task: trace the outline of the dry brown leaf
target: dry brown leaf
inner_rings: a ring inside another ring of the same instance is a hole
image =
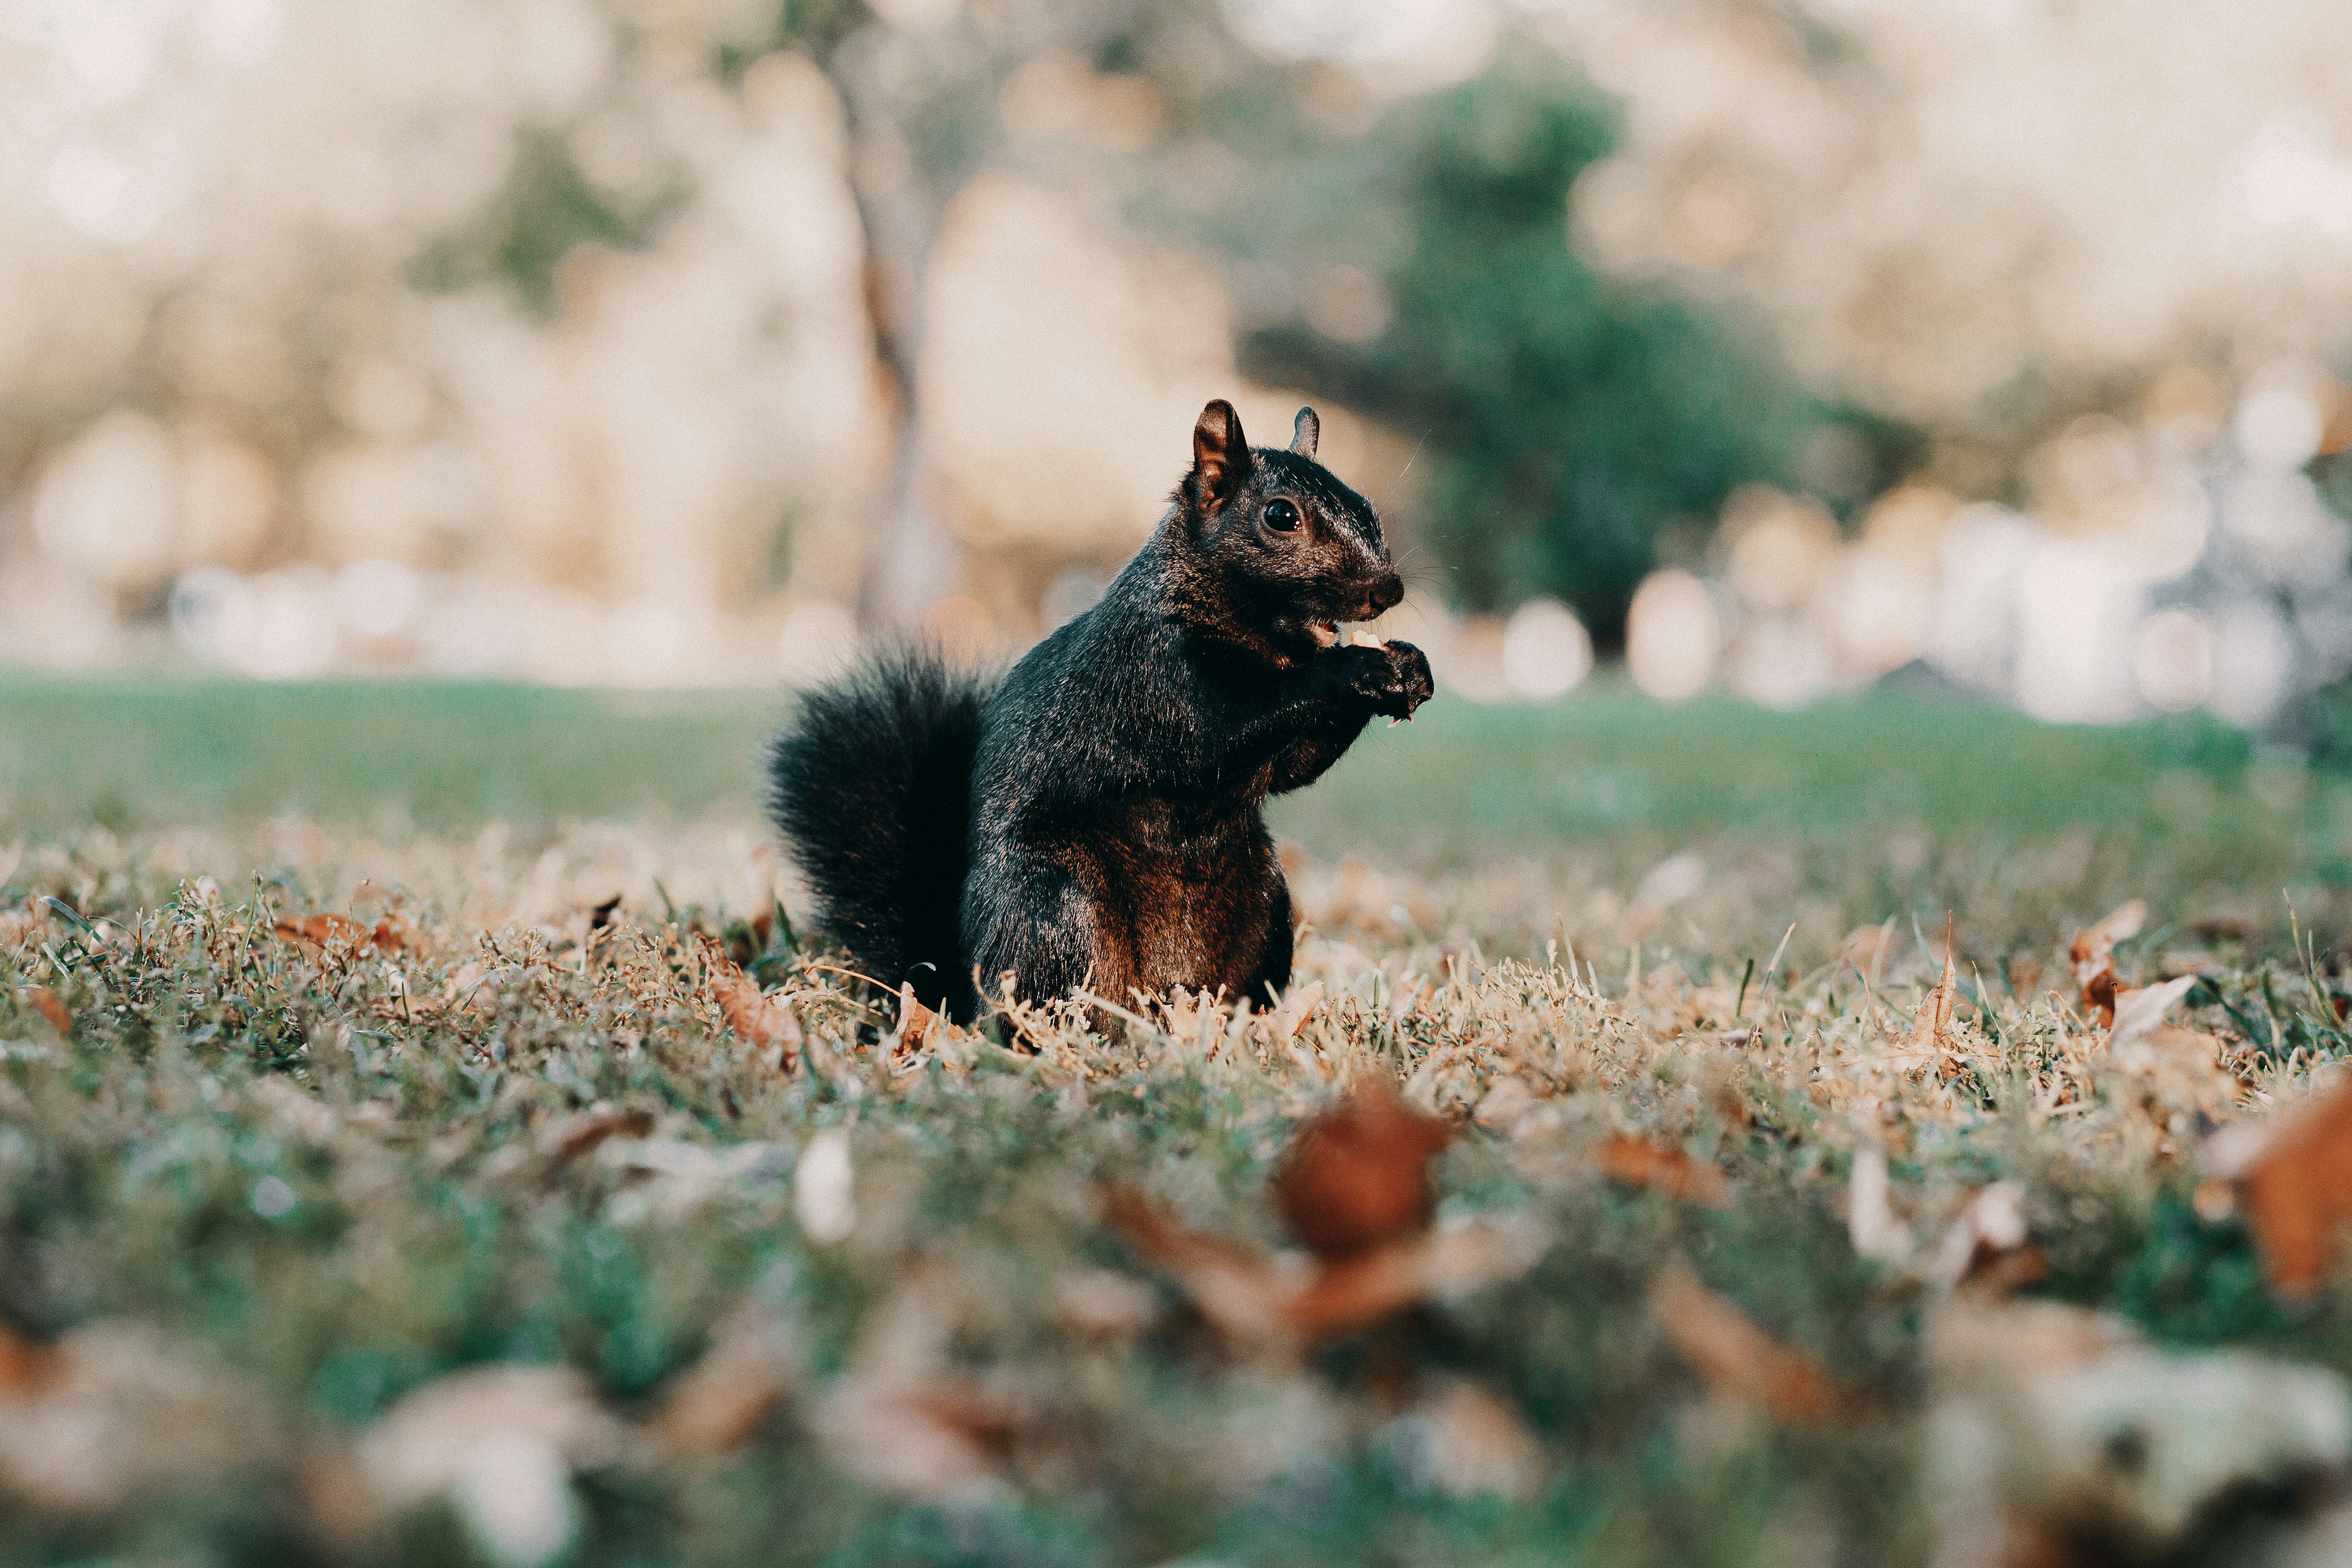
[[[2145,902],[2137,899],[2126,901],[2095,924],[2077,932],[2070,946],[2071,969],[2086,1008],[2096,1014],[2102,1024],[2112,1024],[2115,1012],[2116,976],[2112,960],[2115,944],[2138,933],[2148,913]]]
[[[1398,1242],[1303,1268],[1240,1244],[1185,1228],[1132,1190],[1115,1189],[1106,1194],[1106,1215],[1144,1260],[1175,1276],[1203,1317],[1234,1340],[1258,1342],[1310,1342],[1352,1331],[1417,1302],[1449,1297],[1521,1273],[1541,1254],[1543,1237],[1506,1223],[1471,1220],[1411,1235]]]
[[[2284,1295],[2304,1298],[2315,1290],[2334,1264],[2341,1228],[2352,1219],[2352,1084],[2313,1098],[2267,1124],[2255,1124],[2240,1141],[2259,1137],[2259,1145],[2237,1175],[2242,1208],[2261,1248],[2271,1284]]]
[[[1402,1415],[1398,1423],[1407,1475],[1416,1483],[1454,1497],[1496,1496],[1513,1498],[1528,1495],[1540,1484],[1543,1467],[1542,1447],[1510,1403],[1484,1385],[1462,1377],[1443,1378]]]
[[[1280,1005],[1272,1016],[1271,1027],[1277,1039],[1286,1041],[1296,1038],[1315,1009],[1322,1004],[1325,994],[1324,983],[1318,980],[1301,987],[1294,987],[1286,994]]]
[[[47,927],[45,911],[37,902],[32,902],[24,910],[0,910],[0,952],[14,953],[33,944]]]
[[[1290,1329],[1304,1339],[1314,1340],[1342,1334],[1386,1317],[1427,1297],[1431,1288],[1426,1252],[1418,1238],[1322,1264],[1301,1287],[1286,1293],[1278,1305],[1282,1317]]]
[[[917,999],[910,983],[901,985],[899,995],[900,1009],[899,1041],[901,1050],[910,1052],[920,1049],[943,1022],[941,1016]]]
[[[2226,1047],[2221,1037],[2168,1024],[2158,1024],[2146,1036],[2144,1043],[2155,1050],[2181,1061],[2209,1068],[2217,1067],[2221,1054]]]
[[[2111,1025],[2107,1043],[2111,1049],[2139,1037],[2150,1036],[2164,1026],[2164,1016],[2176,1002],[2198,983],[2196,975],[2182,975],[2151,987],[2111,990]]]
[[[63,1371],[62,1359],[55,1349],[21,1336],[5,1323],[0,1323],[0,1400],[18,1399],[38,1394],[53,1384]]]
[[[1312,1340],[1357,1329],[1411,1303],[1524,1269],[1535,1254],[1495,1226],[1464,1226],[1432,1233],[1428,1163],[1451,1136],[1446,1123],[1408,1107],[1385,1078],[1368,1078],[1337,1106],[1310,1120],[1295,1137],[1273,1184],[1276,1205],[1317,1261],[1304,1271],[1245,1247],[1189,1230],[1130,1189],[1106,1194],[1106,1215],[1146,1260],[1175,1276],[1205,1318],[1239,1341]]]
[[[316,955],[336,946],[344,952],[358,952],[361,947],[380,947],[385,952],[394,952],[402,943],[389,925],[364,926],[346,914],[304,914],[297,920],[284,920],[270,927],[278,940]]]
[[[1593,1150],[1594,1162],[1607,1177],[1622,1184],[1658,1192],[1673,1198],[1715,1208],[1727,1207],[1730,1197],[1729,1182],[1715,1165],[1695,1160],[1683,1150],[1621,1132],[1603,1141]]]
[[[1959,1296],[1939,1303],[1927,1316],[1925,1347],[1936,1404],[1929,1459],[1941,1563],[2010,1566],[2021,1540],[2066,1541],[2073,1563],[2185,1562],[2179,1548],[2224,1498],[2256,1496],[2276,1500],[2282,1513],[2333,1493],[2325,1481],[2352,1458],[2352,1403],[2334,1373],[2231,1351],[2195,1352],[2149,1346],[2124,1321],[2053,1301],[2000,1303]],[[2263,1553],[2221,1550],[2194,1556],[2200,1563],[2274,1561]],[[2239,1547],[2242,1537],[2208,1536],[2209,1547]],[[2294,1557],[2295,1562],[2341,1562],[2340,1556]]]
[[[1350,1258],[1426,1227],[1433,1207],[1428,1175],[1429,1162],[1451,1138],[1447,1124],[1405,1105],[1392,1082],[1381,1076],[1368,1075],[1336,1106],[1309,1121],[1294,1137],[1272,1187],[1276,1206],[1291,1229],[1313,1253],[1326,1259]]]
[[[1777,1420],[1789,1425],[1815,1425],[1834,1421],[1850,1413],[1853,1405],[1814,1359],[1783,1343],[1756,1324],[1732,1302],[1704,1287],[1685,1264],[1677,1261],[1660,1272],[1649,1291],[1652,1318],[1677,1352],[1699,1372],[1711,1389],[1751,1402]]]
[[[1521,1274],[1541,1255],[1543,1236],[1508,1224],[1473,1219],[1433,1229],[1354,1258],[1324,1261],[1303,1283],[1291,1288],[1280,1310],[1291,1331],[1310,1341],[1351,1331],[1418,1302],[1447,1299]]]
[[[1056,1281],[1053,1294],[1054,1319],[1061,1327],[1081,1337],[1115,1342],[1134,1338],[1149,1328],[1158,1316],[1158,1301],[1150,1287],[1124,1274],[1104,1268],[1082,1268],[1065,1275]]]
[[[1934,1248],[1916,1266],[1914,1276],[1935,1288],[1948,1289],[1964,1283],[1997,1296],[2039,1279],[2047,1263],[2038,1251],[2025,1247],[2029,1234],[2024,1189],[2014,1182],[1999,1182],[1976,1191],[1962,1205]]]
[[[709,985],[726,1023],[742,1041],[757,1049],[777,1051],[780,1068],[788,1072],[795,1067],[805,1039],[799,1020],[782,998],[767,994],[714,948],[708,953]]]
[[[668,1453],[684,1456],[712,1457],[733,1451],[751,1439],[794,1391],[800,1377],[800,1348],[789,1321],[755,1304],[747,1303],[730,1314],[715,1328],[706,1353],[673,1384],[650,1426],[651,1436]]]
[[[1888,1163],[1884,1149],[1873,1145],[1858,1150],[1853,1157],[1846,1203],[1849,1237],[1857,1256],[1898,1267],[1909,1263],[1915,1249],[1911,1230],[1894,1213]]]
[[[1156,1010],[1159,1014],[1163,1030],[1171,1039],[1181,1042],[1194,1042],[1199,1038],[1203,1014],[1217,1010],[1217,1000],[1205,992],[1196,996],[1183,986],[1176,986],[1164,1002],[1155,1010],[1148,994],[1139,989],[1134,994],[1136,1006],[1147,1015]]]
[[[1300,1281],[1285,1279],[1273,1259],[1249,1247],[1181,1226],[1139,1193],[1124,1187],[1108,1189],[1104,1195],[1105,1215],[1144,1261],[1174,1276],[1203,1316],[1221,1331],[1240,1340],[1280,1339],[1289,1332],[1289,1303]]]
[[[639,1435],[601,1407],[585,1378],[567,1367],[510,1364],[478,1368],[445,1376],[407,1394],[361,1436],[341,1476],[314,1472],[312,1494],[326,1505],[328,1529],[339,1534],[363,1531],[437,1496],[449,1500],[479,1555],[494,1562],[547,1562],[562,1554],[578,1531],[579,1515],[572,1481],[573,1473],[638,1463],[644,1449]]]
[[[1943,969],[1937,984],[1927,993],[1915,1016],[1908,1039],[1908,1051],[1920,1058],[1941,1057],[1951,1066],[1961,1053],[1960,1044],[1949,1030],[1957,1001],[1957,984],[1953,950],[1948,935]]]
[[[656,1121],[651,1110],[638,1107],[621,1108],[603,1105],[566,1117],[542,1129],[537,1140],[540,1154],[549,1170],[563,1167],[614,1137],[645,1138],[653,1132]]]
[[[219,1479],[262,1457],[275,1443],[262,1405],[248,1389],[209,1370],[191,1352],[139,1324],[107,1321],[78,1329],[49,1346],[37,1347],[0,1333],[0,1489],[42,1513],[81,1514],[108,1510],[157,1488]]]
[[[819,1408],[814,1425],[835,1458],[850,1473],[881,1491],[917,1500],[945,1501],[998,1486],[1001,1465],[1021,1426],[1016,1410],[975,1390],[945,1382],[900,1388],[854,1373],[838,1380]]]
[[[34,985],[23,988],[19,994],[22,1002],[41,1016],[61,1036],[71,1035],[72,1015],[53,991],[45,986]]]

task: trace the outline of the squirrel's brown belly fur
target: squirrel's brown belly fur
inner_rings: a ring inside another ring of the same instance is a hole
[[[1408,644],[1339,637],[1339,623],[1371,619],[1400,602],[1403,590],[1371,506],[1315,460],[1316,416],[1301,409],[1288,450],[1248,447],[1231,405],[1214,402],[1195,426],[1193,463],[1160,526],[1091,609],[1056,629],[993,685],[950,670],[933,655],[888,656],[813,697],[772,752],[777,813],[831,927],[876,976],[969,1019],[1008,977],[1016,996],[1047,1002],[1081,989],[1120,1007],[1178,987],[1264,1003],[1289,980],[1293,943],[1289,894],[1261,815],[1265,800],[1319,778],[1376,714],[1406,719],[1433,691],[1426,658]]]
[[[1287,893],[1277,858],[1264,836],[1237,824],[1212,840],[1171,847],[1158,833],[1132,831],[1110,834],[1076,852],[1074,873],[1097,914],[1091,988],[1107,999],[1130,1005],[1135,992],[1157,995],[1177,987],[1234,997],[1250,996],[1272,973],[1277,984],[1288,975],[1291,942]],[[1145,819],[1164,815],[1139,805],[1133,816]]]

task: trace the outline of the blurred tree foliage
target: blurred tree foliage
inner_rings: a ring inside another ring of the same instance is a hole
[[[1659,533],[1683,524],[1700,533],[1731,489],[1743,481],[1801,482],[1808,445],[1829,425],[1845,424],[1872,470],[1896,461],[1902,433],[1824,406],[1796,383],[1762,330],[1729,311],[1654,287],[1601,278],[1569,244],[1570,192],[1579,174],[1608,152],[1616,126],[1612,103],[1554,54],[1534,44],[1513,43],[1473,80],[1391,107],[1363,136],[1340,142],[1280,118],[1235,116],[1231,137],[1254,172],[1247,197],[1216,216],[1222,239],[1238,254],[1286,265],[1304,278],[1325,267],[1357,267],[1383,284],[1392,312],[1384,329],[1362,342],[1338,342],[1293,315],[1248,334],[1244,364],[1257,378],[1303,384],[1389,421],[1419,440],[1431,534],[1451,572],[1450,597],[1485,607],[1548,591],[1574,605],[1604,645],[1619,641],[1631,591],[1652,564]],[[1891,475],[1863,475],[1857,496]]]
[[[558,269],[575,247],[590,242],[622,249],[642,249],[685,205],[688,192],[682,180],[673,180],[643,203],[625,204],[602,192],[581,174],[562,138],[543,130],[530,130],[519,136],[512,171],[497,196],[465,226],[428,247],[412,267],[412,281],[428,292],[449,292],[503,277],[536,314],[545,318],[556,312]]]
[[[803,52],[838,90],[855,147],[853,192],[865,235],[875,347],[898,405],[898,449],[879,511],[866,610],[885,622],[912,618],[950,552],[919,500],[916,372],[923,332],[924,277],[941,219],[957,191],[987,168],[1012,165],[1125,211],[1145,228],[1210,245],[1231,262],[1243,308],[1243,369],[1259,380],[1302,385],[1387,421],[1421,443],[1415,467],[1450,600],[1486,608],[1548,591],[1576,605],[1604,647],[1620,640],[1626,602],[1667,535],[1704,540],[1727,493],[1751,479],[1803,486],[1839,504],[1867,498],[1900,469],[1904,434],[1820,402],[1797,384],[1759,323],[1661,286],[1601,277],[1578,258],[1568,237],[1570,189],[1615,137],[1616,106],[1556,52],[1524,38],[1507,41],[1483,73],[1456,86],[1394,102],[1369,121],[1349,111],[1345,79],[1323,66],[1273,62],[1237,38],[1217,0],[1003,0],[919,32],[892,26],[863,0],[782,0],[766,37],[723,51],[720,74],[733,79],[772,47]],[[683,205],[677,190],[637,211],[618,212],[579,177],[555,138],[527,141],[505,195],[479,221],[423,258],[419,280],[448,288],[499,272],[541,310],[551,307],[556,265],[574,243],[641,244]],[[1002,125],[1000,93],[1013,72],[1048,51],[1065,51],[1099,73],[1141,80],[1164,111],[1165,133],[1143,149],[1013,146]],[[1346,342],[1309,324],[1302,304],[1339,268],[1376,279],[1388,317],[1373,334]],[[1842,426],[1864,468],[1842,491],[1806,460],[1822,431]],[[1251,278],[1278,279],[1274,309],[1252,300]]]
[[[961,8],[933,27],[896,27],[864,0],[782,0],[771,44],[803,51],[838,91],[853,142],[852,184],[866,248],[867,303],[877,355],[897,406],[898,440],[861,608],[869,620],[910,625],[934,595],[953,586],[940,573],[954,552],[921,495],[918,371],[923,337],[925,279],[941,223],[958,190],[988,168],[1026,162],[1006,146],[1000,95],[1014,71],[1053,51],[1148,80],[1161,99],[1178,106],[1247,76],[1270,73],[1231,33],[1219,0],[1007,0]],[[1101,170],[1047,169],[1049,177],[1085,179]],[[750,62],[747,52],[721,63],[732,71]]]

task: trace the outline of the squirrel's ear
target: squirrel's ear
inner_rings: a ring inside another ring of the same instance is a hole
[[[1251,456],[1238,415],[1229,403],[1220,398],[1205,405],[1193,431],[1193,467],[1185,487],[1201,505],[1213,505],[1224,500],[1251,468]]]
[[[1319,419],[1311,406],[1302,406],[1296,417],[1293,437],[1288,448],[1293,454],[1310,459],[1316,457],[1319,435]]]

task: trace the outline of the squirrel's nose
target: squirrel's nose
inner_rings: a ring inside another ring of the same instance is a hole
[[[1376,615],[1386,611],[1400,603],[1404,595],[1404,588],[1400,575],[1392,572],[1372,589],[1371,601]]]

